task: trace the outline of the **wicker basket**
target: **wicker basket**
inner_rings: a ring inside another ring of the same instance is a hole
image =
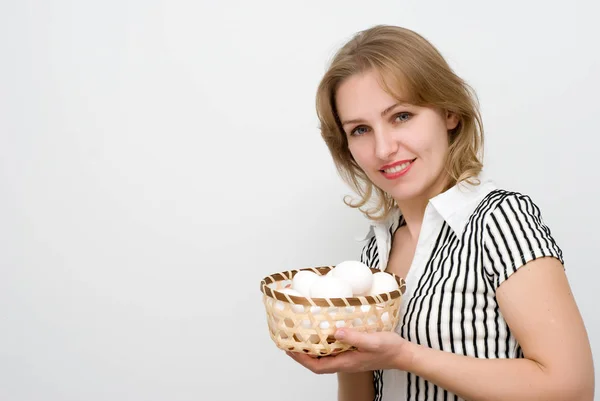
[[[271,338],[280,349],[288,351],[301,352],[311,355],[319,356],[332,355],[354,348],[336,340],[333,335],[337,328],[344,327],[352,328],[363,332],[394,331],[399,321],[400,302],[406,287],[403,279],[390,273],[400,286],[398,290],[373,296],[361,296],[349,298],[310,298],[291,295],[278,291],[290,284],[295,274],[303,270],[308,270],[320,275],[326,275],[335,266],[322,266],[324,267],[307,268],[272,274],[261,281],[261,291],[263,295],[263,302],[266,309],[268,327]],[[370,270],[375,273],[380,271],[376,269]]]

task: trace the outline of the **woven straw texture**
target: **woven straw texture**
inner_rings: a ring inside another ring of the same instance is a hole
[[[272,274],[261,281],[261,290],[266,311],[269,333],[278,348],[289,351],[300,352],[316,356],[334,355],[354,348],[336,340],[333,335],[337,328],[345,327],[364,332],[393,331],[398,323],[401,298],[406,288],[404,279],[390,273],[398,283],[400,289],[374,296],[361,296],[349,298],[310,298],[291,295],[277,291],[290,285],[295,274],[303,270],[308,270],[320,275],[326,275],[334,266],[307,268]],[[380,270],[371,269],[374,274]]]

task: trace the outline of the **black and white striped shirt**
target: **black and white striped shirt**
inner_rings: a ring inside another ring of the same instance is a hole
[[[556,257],[563,263],[562,251],[556,244],[535,203],[526,195],[497,188],[493,182],[480,177],[482,184],[473,186],[463,183],[431,199],[426,209],[414,258],[406,278],[407,287],[401,306],[401,319],[396,331],[405,339],[431,348],[479,358],[523,358],[523,353],[500,312],[495,292],[499,285],[520,267],[531,260],[545,256]],[[384,370],[374,372],[376,401],[421,400],[460,400],[457,396],[413,374],[397,370]],[[400,212],[396,209],[385,223],[371,224],[361,255],[361,261],[372,267],[385,270],[395,229],[405,224]]]

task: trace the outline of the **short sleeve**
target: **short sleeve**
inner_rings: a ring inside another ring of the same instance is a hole
[[[495,290],[506,280],[521,267],[530,261],[543,257],[553,257],[558,259],[564,267],[563,253],[555,241],[548,226],[544,223],[541,213],[538,207],[529,196],[516,193],[508,193],[498,204],[487,217],[484,227],[483,238],[484,253],[483,262],[486,273]]]

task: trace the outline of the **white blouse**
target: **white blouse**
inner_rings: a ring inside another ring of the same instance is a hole
[[[492,181],[480,177],[480,186],[462,183],[431,199],[427,205],[413,261],[406,278],[406,289],[401,306],[400,322],[396,331],[405,339],[431,348],[479,358],[522,358],[523,354],[501,313],[494,293],[499,285],[520,267],[534,259],[546,256],[558,258],[563,263],[562,252],[553,239],[550,230],[544,223],[539,209],[527,195],[498,189]],[[422,400],[460,400],[457,396],[413,374],[397,370],[374,371],[375,401]],[[396,229],[405,224],[400,212],[396,209],[386,222],[372,224],[367,235],[363,240],[367,241],[361,252],[361,261],[371,267],[386,270],[393,236]]]

